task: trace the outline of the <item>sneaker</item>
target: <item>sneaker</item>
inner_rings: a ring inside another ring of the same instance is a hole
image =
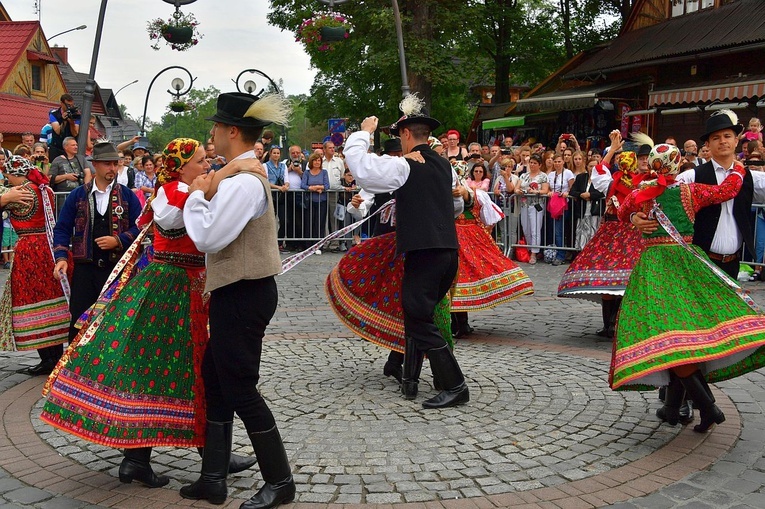
[[[339,249],[340,252],[347,252],[347,247],[346,243],[341,243]]]
[[[317,250],[316,250],[314,254],[319,255],[323,254],[321,253],[323,252],[319,249]]]
[[[537,262],[536,254],[535,253],[531,253],[530,255],[529,264],[532,265],[536,264]]]
[[[11,263],[9,262],[5,262],[3,266],[4,269],[10,269],[11,267]]]
[[[553,260],[552,263],[553,266],[560,266],[563,262],[563,261],[557,258]]]

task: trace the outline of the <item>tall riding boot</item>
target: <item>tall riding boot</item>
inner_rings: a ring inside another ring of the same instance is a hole
[[[153,471],[150,464],[150,459],[152,450],[151,447],[124,449],[124,458],[119,468],[119,480],[123,483],[130,483],[134,480],[152,488],[166,486],[169,482],[169,478],[163,475],[157,476]]]
[[[680,420],[680,407],[685,397],[685,389],[679,378],[674,373],[670,373],[670,382],[666,390],[664,405],[656,411],[656,416],[674,427]]]
[[[404,355],[399,352],[392,350],[389,354],[388,358],[384,366],[383,372],[384,376],[388,377],[393,376],[400,384],[402,380],[402,366],[404,359]]]
[[[701,422],[694,427],[694,431],[701,433],[707,432],[713,424],[720,424],[725,421],[725,417],[723,413],[711,398],[709,392],[709,386],[700,371],[697,371],[688,377],[680,379],[689,397],[700,410]]]
[[[228,473],[232,474],[241,472],[250,468],[257,463],[256,457],[245,457],[240,455],[234,454],[232,451],[231,455],[228,469]],[[204,456],[204,447],[197,447],[198,452],[202,458]]]
[[[257,432],[249,434],[258,462],[263,479],[265,483],[256,494],[240,506],[240,509],[267,509],[274,508],[282,504],[290,503],[294,500],[296,489],[285,449],[277,427],[274,425],[270,430],[263,432]]]
[[[463,404],[469,402],[469,391],[460,368],[451,350],[447,344],[442,347],[431,349],[427,351],[428,358],[430,363],[434,378],[438,378],[440,385],[445,389],[436,396],[422,403],[424,408],[444,408]]]
[[[207,500],[212,504],[223,504],[227,496],[227,489],[226,478],[229,468],[232,442],[233,422],[217,422],[208,420],[207,425],[205,446],[202,461],[202,471],[199,479],[190,485],[181,488],[180,493],[183,498],[198,500]]]
[[[608,331],[610,324],[611,311],[612,305],[614,301],[611,299],[602,299],[601,303],[601,307],[603,324],[603,328],[596,331],[596,335],[603,337],[608,337]]]
[[[401,386],[401,391],[405,399],[410,400],[414,399],[418,393],[418,383],[424,357],[424,353],[417,349],[412,338],[406,336],[404,363]]]
[[[615,338],[616,326],[617,319],[621,304],[623,298],[619,297],[611,301],[611,313],[609,321],[608,333],[607,338],[611,339]]]

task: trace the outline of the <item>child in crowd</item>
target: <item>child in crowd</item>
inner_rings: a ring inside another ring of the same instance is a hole
[[[739,137],[740,140],[751,141],[763,141],[762,130],[762,125],[759,119],[755,117],[752,117],[749,122],[748,129],[740,134]]]

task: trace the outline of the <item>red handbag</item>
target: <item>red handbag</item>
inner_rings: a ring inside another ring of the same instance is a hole
[[[547,209],[553,219],[560,219],[568,208],[568,203],[567,199],[557,193],[553,193],[548,200]]]
[[[518,262],[524,263],[528,263],[530,260],[530,250],[526,247],[521,247],[527,245],[524,236],[518,242],[519,246],[515,247],[515,257]]]

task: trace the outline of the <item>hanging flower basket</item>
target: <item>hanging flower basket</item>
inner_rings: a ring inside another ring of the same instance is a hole
[[[180,113],[194,109],[194,104],[180,100],[176,100],[171,102],[168,106],[172,112]]]
[[[159,50],[161,40],[163,40],[173,49],[179,51],[185,51],[196,45],[203,36],[199,33],[197,27],[200,25],[192,13],[184,14],[177,9],[172,18],[168,19],[157,18],[151,21],[147,24],[147,29],[150,39],[155,42],[150,46],[155,50]]]
[[[348,19],[341,15],[333,13],[317,14],[313,17],[304,21],[298,29],[296,41],[303,43],[306,49],[309,53],[313,51],[333,51],[336,44],[350,37],[350,33],[352,26]]]

